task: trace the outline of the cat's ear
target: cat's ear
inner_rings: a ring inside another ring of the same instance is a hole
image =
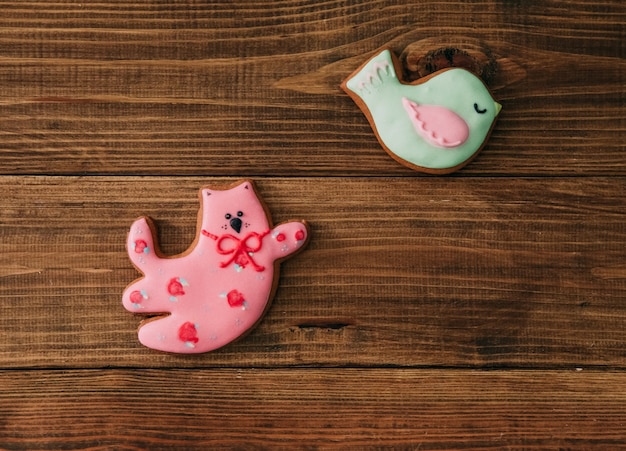
[[[213,193],[213,191],[207,188],[203,188],[205,189],[202,189],[202,197],[205,198],[206,198],[212,195]]]
[[[230,188],[234,190],[235,190],[245,196],[246,196],[250,195],[248,193],[256,194],[253,183],[249,180],[243,180],[236,185]]]

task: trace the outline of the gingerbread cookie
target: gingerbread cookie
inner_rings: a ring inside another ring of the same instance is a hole
[[[357,104],[366,116],[379,141],[388,154],[400,163],[419,171],[436,174],[450,173],[464,166],[474,158],[487,140],[501,107],[492,97],[482,80],[467,70],[459,68],[446,68],[409,84],[400,79],[400,65],[394,54],[388,49],[383,49],[358,69],[343,82],[341,87]]]
[[[127,250],[132,263],[144,276],[128,286],[123,294],[123,306],[133,313],[157,315],[142,322],[138,332],[139,341],[149,348],[176,353],[201,353],[219,348],[239,338],[256,324],[268,308],[276,288],[280,261],[302,249],[309,239],[309,229],[305,221],[286,222],[273,227],[266,208],[257,194],[251,181],[246,180],[221,191],[204,186],[200,191],[201,208],[198,218],[198,233],[189,250],[179,256],[165,257],[158,249],[155,227],[149,218],[143,216],[133,223],[127,241]]]

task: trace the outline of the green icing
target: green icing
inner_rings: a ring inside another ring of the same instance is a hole
[[[390,50],[384,50],[373,58],[345,82],[345,86],[363,101],[368,110],[381,143],[393,154],[413,165],[431,169],[443,169],[456,167],[472,157],[483,144],[500,109],[500,105],[493,98],[481,80],[470,72],[459,68],[444,70],[424,83],[412,85],[402,83],[395,72],[392,56]],[[418,134],[402,104],[403,96],[421,105],[437,105],[445,107],[455,112],[465,120],[469,127],[469,137],[463,144],[454,148],[443,148],[434,146],[426,141]],[[477,113],[474,107],[475,102],[480,111],[487,109],[484,114]]]

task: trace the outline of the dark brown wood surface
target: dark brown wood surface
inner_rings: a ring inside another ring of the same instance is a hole
[[[626,5],[621,1],[283,1],[279,2],[137,1],[58,1],[0,1],[0,449],[626,449]],[[280,283],[272,307],[257,328],[243,339],[216,352],[195,356],[167,355],[142,347],[135,336],[139,319],[122,309],[121,292],[138,275],[123,249],[128,228],[136,217],[147,214],[156,220],[164,253],[183,252],[196,235],[197,191],[201,185],[229,183],[244,177],[254,179],[276,222],[302,217],[311,224],[312,239],[304,252],[282,264]],[[490,140],[476,160],[450,177],[423,176],[396,163],[382,150],[361,112],[339,88],[340,82],[382,45],[397,52],[438,50],[444,44],[492,62],[489,84],[503,109]]]

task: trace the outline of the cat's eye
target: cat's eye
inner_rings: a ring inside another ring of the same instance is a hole
[[[479,114],[483,114],[487,112],[487,109],[480,109],[480,108],[477,103],[474,103],[474,110]]]
[[[232,215],[229,213],[228,212],[225,216],[225,219],[229,220],[230,218],[231,220]]]
[[[243,212],[242,211],[238,211],[237,215],[238,217],[242,217],[243,216]]]

